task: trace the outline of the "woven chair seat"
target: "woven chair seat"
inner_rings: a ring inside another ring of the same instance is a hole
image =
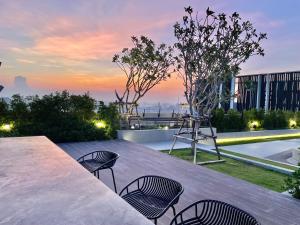
[[[123,196],[123,200],[124,199],[131,205],[141,213],[148,218],[156,218],[168,205],[169,201],[152,196],[147,195],[141,191],[140,190],[136,190]]]
[[[111,167],[111,166],[107,164],[105,166],[106,161],[100,161],[92,159],[88,159],[90,160],[86,160],[79,163],[86,169],[91,172],[92,172],[98,169],[98,168],[105,169]]]

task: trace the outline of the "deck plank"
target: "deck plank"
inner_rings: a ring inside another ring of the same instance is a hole
[[[110,141],[102,141],[74,143],[63,143],[58,145],[74,158],[78,158],[83,154],[97,150],[107,150],[116,152],[121,155],[114,167],[118,191],[132,180],[140,176],[147,175],[158,175],[168,177],[177,180],[183,185],[185,190],[176,207],[177,211],[181,210],[193,202],[204,199],[216,199],[230,203],[250,213],[258,219],[262,225],[300,225],[300,201],[281,194],[247,182],[209,169],[198,165],[194,165],[191,163],[148,148],[142,145],[120,140],[114,140]],[[113,190],[112,180],[109,171],[102,171],[100,175],[102,181]],[[159,224],[168,225],[173,216],[171,210],[166,215],[159,220]]]

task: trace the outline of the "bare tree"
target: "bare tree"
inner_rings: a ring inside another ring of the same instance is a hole
[[[167,80],[171,75],[171,67],[173,64],[174,60],[172,56],[172,48],[165,45],[166,44],[161,44],[157,47],[153,41],[145,36],[141,36],[140,38],[132,37],[132,42],[134,47],[130,49],[126,48],[123,49],[120,55],[116,54],[112,59],[125,74],[127,79],[122,95],[115,91],[116,96],[119,102],[125,105],[126,113],[132,114],[134,107],[142,97],[162,81]]]
[[[219,102],[219,88],[222,83],[224,84],[239,72],[241,64],[254,55],[259,55],[264,56],[264,51],[260,44],[263,39],[266,39],[266,33],[261,33],[257,34],[257,31],[249,21],[242,21],[238,13],[227,16],[223,13],[217,15],[208,8],[206,11],[206,16],[202,19],[198,19],[198,12],[195,16],[191,7],[185,8],[186,15],[183,17],[183,21],[174,25],[175,36],[177,39],[175,46],[179,53],[175,58],[177,62],[177,68],[183,80],[185,91],[185,96],[190,108],[191,115],[208,114],[216,107]],[[227,97],[223,94],[223,98]]]

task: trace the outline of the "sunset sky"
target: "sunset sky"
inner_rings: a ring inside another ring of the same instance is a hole
[[[121,89],[124,79],[120,70],[111,62],[112,56],[123,48],[131,46],[130,36],[147,35],[158,43],[164,42],[171,45],[174,41],[173,32],[173,24],[181,19],[184,13],[183,8],[190,5],[202,15],[208,6],[215,12],[231,13],[235,11],[239,12],[242,18],[250,20],[259,32],[268,32],[268,39],[263,44],[267,56],[253,58],[243,66],[242,74],[265,72],[300,70],[300,1],[294,0],[277,1],[257,0],[246,1],[230,0],[223,1],[189,0],[83,0],[0,0],[0,61],[4,62],[0,70],[0,84],[4,84],[6,91],[1,92],[2,96],[11,94],[15,76],[25,76],[31,93],[46,93],[53,91],[66,89],[76,93],[90,92],[92,96],[98,99],[114,100],[114,89]],[[145,101],[174,102],[183,95],[181,80],[174,75],[172,79],[155,88],[147,97]]]

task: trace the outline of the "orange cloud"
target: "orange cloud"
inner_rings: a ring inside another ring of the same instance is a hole
[[[116,34],[110,33],[80,33],[73,36],[59,37],[61,36],[48,37],[37,40],[36,46],[32,49],[36,52],[45,55],[53,55],[63,57],[68,59],[83,60],[92,60],[104,58],[112,56],[119,47],[118,45],[119,41]]]
[[[125,76],[122,74],[111,75],[83,74],[85,73],[73,75],[75,74],[68,74],[52,75],[50,74],[41,76],[39,75],[34,75],[29,77],[29,83],[33,88],[38,89],[42,89],[51,91],[56,90],[62,90],[79,91],[83,92],[90,91],[91,93],[96,92],[106,92],[111,93],[111,96],[114,97],[114,90],[122,91],[124,87],[126,80]],[[156,96],[159,98],[162,96],[171,96],[176,98],[183,95],[183,88],[181,79],[176,78],[176,74],[171,79],[162,82],[148,93],[148,96]]]
[[[35,61],[26,59],[23,59],[19,58],[21,59],[16,59],[17,61],[23,64],[35,64]]]
[[[66,89],[76,91],[96,91],[111,90],[118,89],[122,87],[123,82],[125,82],[125,77],[118,75],[103,75],[87,74],[81,73],[83,74],[61,74],[57,75],[49,74],[41,76],[39,75],[31,75],[29,81],[31,86],[38,89],[49,89],[50,86],[52,90],[62,90]]]

